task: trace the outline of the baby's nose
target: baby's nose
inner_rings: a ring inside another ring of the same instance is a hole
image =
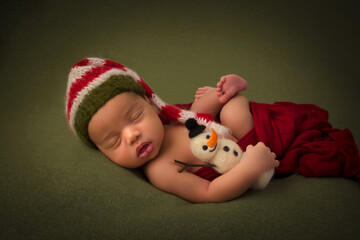
[[[130,129],[126,129],[125,133],[126,137],[126,140],[128,144],[132,144],[136,142],[140,136],[141,134],[139,130],[138,129],[128,128]]]

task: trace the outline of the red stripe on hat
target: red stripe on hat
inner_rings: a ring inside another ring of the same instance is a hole
[[[74,69],[74,67],[83,66],[87,66],[89,62],[89,59],[85,59],[81,60],[81,61],[77,63],[72,66]]]
[[[126,66],[123,65],[113,61],[109,60],[105,60],[105,62],[104,66],[109,67],[116,68],[120,69],[124,71],[128,71],[126,70]]]
[[[206,120],[204,121],[209,122],[213,121],[213,119],[211,115],[212,114],[206,113],[196,113],[196,118]]]
[[[166,120],[173,122],[173,121],[178,122],[178,120],[180,116],[181,110],[178,108],[174,106],[170,105],[167,105],[161,109],[161,111],[162,115],[165,115],[167,119]],[[163,117],[165,116],[161,116]]]
[[[78,97],[78,93],[85,87],[94,79],[98,77],[102,74],[112,69],[113,68],[109,67],[99,66],[101,67],[96,67],[87,72],[81,77],[77,79],[71,84],[69,92],[69,98],[67,108],[67,116],[68,122],[70,119],[70,112],[73,105],[74,99]]]
[[[148,85],[141,77],[140,80],[138,82],[142,87],[145,91],[148,97],[151,98],[153,97],[151,96],[155,93],[153,91]]]

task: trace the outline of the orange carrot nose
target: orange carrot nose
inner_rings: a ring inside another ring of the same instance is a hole
[[[212,148],[216,145],[218,140],[218,136],[216,132],[212,129],[212,133],[207,143],[208,146]]]

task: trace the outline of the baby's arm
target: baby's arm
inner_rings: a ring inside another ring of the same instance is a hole
[[[242,195],[261,174],[267,170],[278,166],[279,162],[275,158],[275,154],[271,152],[269,148],[262,143],[259,143],[255,146],[249,146],[246,150],[247,154],[242,161],[228,172],[217,178],[211,182],[201,178],[189,172],[178,173],[178,168],[168,161],[164,164],[158,165],[153,168],[149,167],[145,169],[145,172],[152,184],[162,190],[176,195],[191,202],[197,203],[206,202],[222,202],[234,199]]]

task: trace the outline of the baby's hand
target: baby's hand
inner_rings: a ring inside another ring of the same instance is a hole
[[[271,151],[263,142],[258,142],[255,146],[251,145],[247,146],[246,151],[246,155],[243,160],[247,161],[247,165],[253,169],[256,173],[260,174],[268,170],[279,166],[279,161],[274,158],[276,158],[276,154],[272,152]]]

